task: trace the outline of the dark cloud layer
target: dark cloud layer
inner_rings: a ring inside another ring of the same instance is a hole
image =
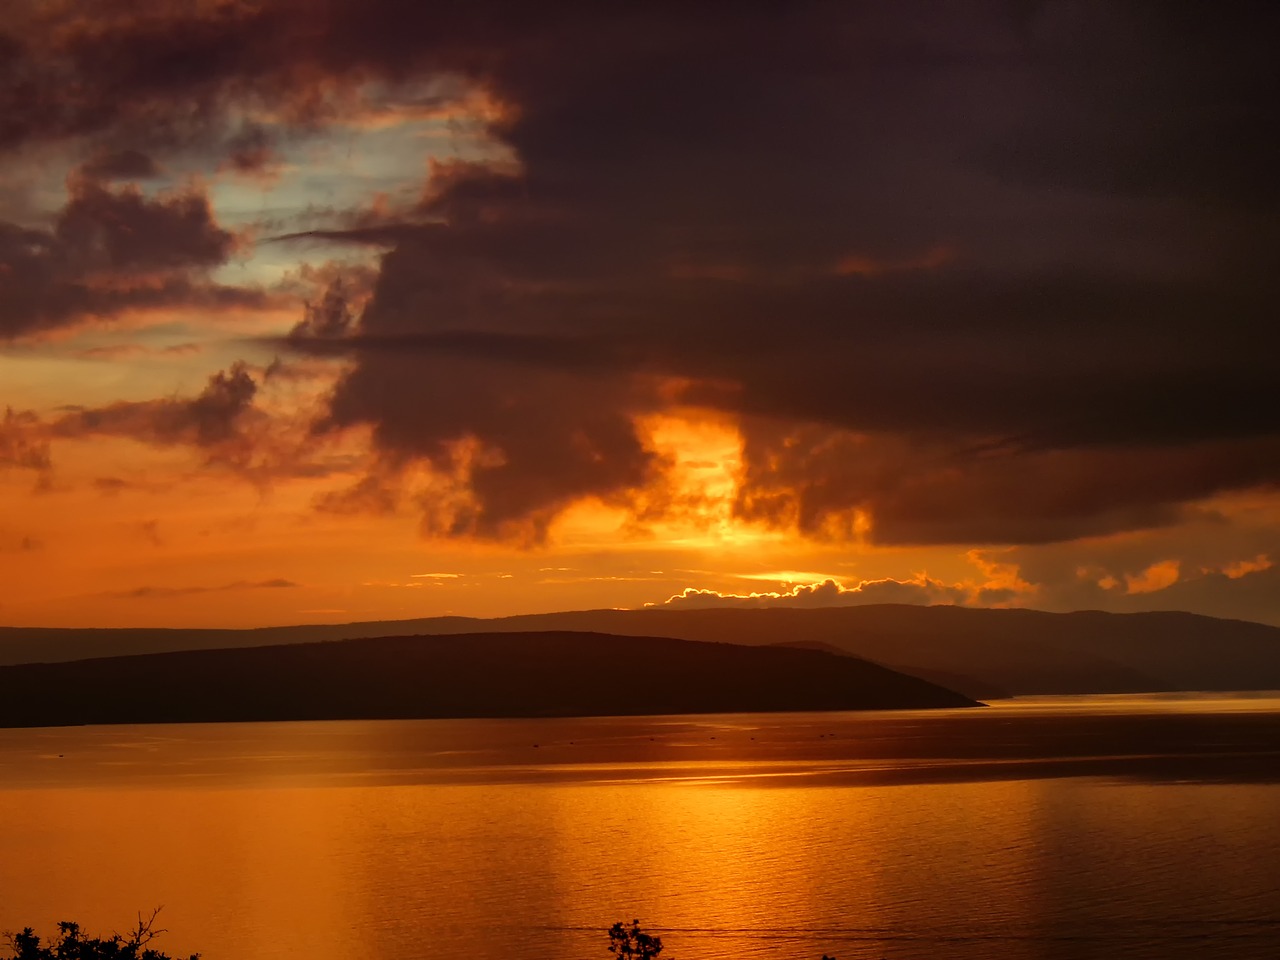
[[[107,406],[67,412],[51,425],[51,434],[63,438],[78,438],[95,435],[122,436],[161,446],[187,444],[208,449],[225,448],[241,437],[247,421],[261,415],[252,405],[259,386],[243,364],[237,364],[227,371],[221,371],[211,376],[203,391],[194,398],[166,398],[154,400],[116,403]]]
[[[151,198],[133,185],[117,187],[82,173],[70,183],[70,197],[50,230],[25,228],[0,221],[0,340],[66,324],[85,317],[108,316],[126,309],[197,303],[213,306],[257,303],[261,294],[208,283],[204,273],[228,259],[236,239],[215,222],[206,196],[190,190]],[[107,157],[104,162],[121,172],[127,159]]]
[[[0,420],[0,469],[24,469],[43,474],[50,470],[52,464],[48,440],[40,435],[38,418],[29,411],[15,411],[11,408],[6,408],[4,415]]]
[[[461,75],[501,105],[489,129],[515,159],[504,167],[438,166],[415,215],[398,222],[341,221],[309,238],[386,247],[370,300],[359,312],[322,304],[293,335],[295,348],[349,352],[353,360],[319,429],[369,426],[387,465],[423,459],[468,477],[473,499],[438,529],[483,534],[540,526],[578,496],[624,497],[657,470],[631,419],[676,397],[746,415],[748,469],[739,509],[753,516],[827,531],[840,511],[865,510],[874,538],[891,542],[1036,543],[1171,523],[1213,493],[1274,485],[1280,476],[1274,273],[1278,234],[1271,77],[1275,5],[1058,2],[633,5],[423,5],[397,0],[251,3],[100,5],[47,14],[28,4],[0,19],[0,147],[77,137],[97,150],[241,150],[248,142],[233,106],[268,108],[286,125],[324,127],[334,86]],[[18,230],[3,242],[38,264],[72,247]],[[169,248],[194,265],[214,254],[201,233]]]
[[[130,440],[158,449],[185,448],[198,456],[203,467],[216,467],[263,488],[285,478],[320,477],[349,473],[364,457],[322,447],[310,433],[308,411],[285,411],[263,395],[273,377],[282,376],[276,368],[255,372],[241,360],[209,376],[201,390],[193,395],[171,395],[139,401],[120,401],[97,406],[62,406],[53,416],[43,417],[32,411],[6,410],[0,421],[0,471],[11,468],[34,471],[38,485],[48,486],[56,465],[56,449],[61,442],[116,438]],[[129,490],[156,492],[165,482],[102,476],[93,479],[92,487],[108,497]]]
[[[104,151],[91,158],[83,167],[83,173],[89,177],[101,180],[117,180],[134,181],[152,178],[160,175],[160,169],[151,157],[135,148],[115,151]]]
[[[260,386],[242,362],[211,376],[202,391],[194,397],[168,397],[143,401],[122,401],[98,407],[63,408],[56,417],[46,420],[30,411],[7,410],[0,420],[0,468],[24,468],[47,478],[54,465],[50,447],[58,441],[104,437],[126,438],[157,447],[188,446],[200,451],[208,462],[249,471],[260,469],[273,444],[270,419],[254,402]],[[104,493],[116,493],[130,484],[118,478],[99,478],[94,484]],[[303,469],[300,463],[289,463],[290,469]]]
[[[260,581],[240,581],[214,586],[164,587],[144,586],[125,591],[109,594],[113,598],[134,600],[139,599],[151,599],[162,600],[182,598],[200,594],[230,592],[265,589],[286,589],[297,588],[301,584],[282,578],[276,578]]]
[[[812,427],[797,430],[784,425],[750,422],[748,428],[746,493],[738,509],[752,519],[783,519],[807,531],[822,532],[834,517],[857,509],[872,514],[876,541],[893,544],[1043,543],[1171,525],[1198,515],[1196,502],[1237,488],[1276,488],[1280,437],[1234,437],[1228,425],[1223,439],[1163,443],[1135,436],[1127,443],[1075,444],[1036,448],[959,449],[947,439],[859,436]]]

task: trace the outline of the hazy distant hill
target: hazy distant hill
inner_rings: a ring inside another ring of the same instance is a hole
[[[944,687],[961,693],[976,700],[995,700],[1012,698],[1012,694],[1001,688],[968,675],[964,675],[926,668],[915,667],[905,672]],[[844,656],[855,655],[833,644],[817,640],[781,641],[771,645],[787,647],[822,650]],[[884,665],[892,668],[891,664]]]
[[[651,633],[701,640],[723,640],[751,644],[792,641],[823,642],[902,671],[970,677],[1014,694],[1030,694],[1280,688],[1280,628],[1174,612],[1115,614],[1092,611],[1058,614],[1029,610],[978,609],[948,606],[869,605],[812,609],[735,609],[600,611],[503,620],[514,629],[565,628]]]
[[[561,630],[579,630],[751,644],[824,643],[895,668],[933,678],[967,678],[1015,694],[1147,691],[1152,690],[1280,688],[1280,628],[1182,613],[1111,614],[1098,612],[1055,614],[1033,611],[887,605],[809,609],[738,609],[583,611],[486,620],[451,617],[404,621],[266,628],[257,630],[83,630],[0,628],[0,663],[73,660],[88,657],[184,649],[238,647],[394,634],[423,634]]]
[[[819,651],[587,633],[547,632],[390,637],[232,649],[189,651],[53,663],[13,665],[0,668],[0,726],[52,726],[77,724],[363,718],[518,717],[965,707],[977,705],[965,696],[862,660]]]

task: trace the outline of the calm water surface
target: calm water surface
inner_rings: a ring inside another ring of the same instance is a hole
[[[526,721],[397,721],[0,730],[0,930],[75,918],[99,933],[127,926],[137,912],[163,903],[164,949],[202,952],[208,960],[418,958],[607,958],[606,926],[634,916],[663,936],[672,960],[867,958],[1268,958],[1280,954],[1280,699],[1269,695],[1029,699],[969,711],[718,716]]]

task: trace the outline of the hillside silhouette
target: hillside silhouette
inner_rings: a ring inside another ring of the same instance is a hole
[[[935,684],[961,693],[976,700],[990,700],[1011,699],[1013,695],[1001,688],[968,675],[927,668],[916,667],[906,672]],[[809,641],[800,640],[776,643],[770,645],[784,647],[820,650],[843,656],[855,656],[852,653],[834,644],[818,640]]]
[[[867,605],[810,609],[593,610],[487,619],[444,617],[411,620],[276,627],[247,630],[0,628],[0,664],[66,660],[189,649],[235,648],[376,636],[541,631],[584,631],[744,644],[824,644],[900,671],[938,681],[980,699],[1007,693],[1017,695],[1280,688],[1280,627],[1173,612],[1118,614],[1091,611],[1061,614],[1019,609],[979,609],[947,606]]]
[[[585,633],[543,632],[390,637],[146,655],[0,667],[0,726],[52,726],[80,724],[276,720],[579,716],[964,707],[977,705],[965,696],[863,660],[817,651]]]

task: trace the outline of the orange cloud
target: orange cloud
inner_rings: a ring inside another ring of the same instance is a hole
[[[965,604],[970,596],[970,589],[961,584],[949,585],[923,575],[909,580],[884,579],[864,580],[849,588],[833,579],[807,584],[797,584],[787,591],[764,591],[741,594],[689,587],[663,601],[662,606],[691,608],[732,606],[737,607],[788,606],[803,607],[845,606],[881,603],[932,604]]]
[[[1125,575],[1125,581],[1128,594],[1151,593],[1165,589],[1178,581],[1180,576],[1180,562],[1176,560],[1166,560],[1151,565],[1138,575]]]
[[[1273,563],[1268,555],[1259,553],[1253,560],[1239,560],[1224,566],[1221,572],[1231,579],[1238,579],[1252,573],[1264,571],[1272,568]]]
[[[983,605],[998,606],[1007,606],[1018,600],[1026,602],[1027,598],[1037,592],[1036,586],[1022,578],[1018,563],[998,558],[1007,555],[1008,551],[970,550],[965,555],[968,560],[979,568],[987,579],[981,586],[977,598]]]

